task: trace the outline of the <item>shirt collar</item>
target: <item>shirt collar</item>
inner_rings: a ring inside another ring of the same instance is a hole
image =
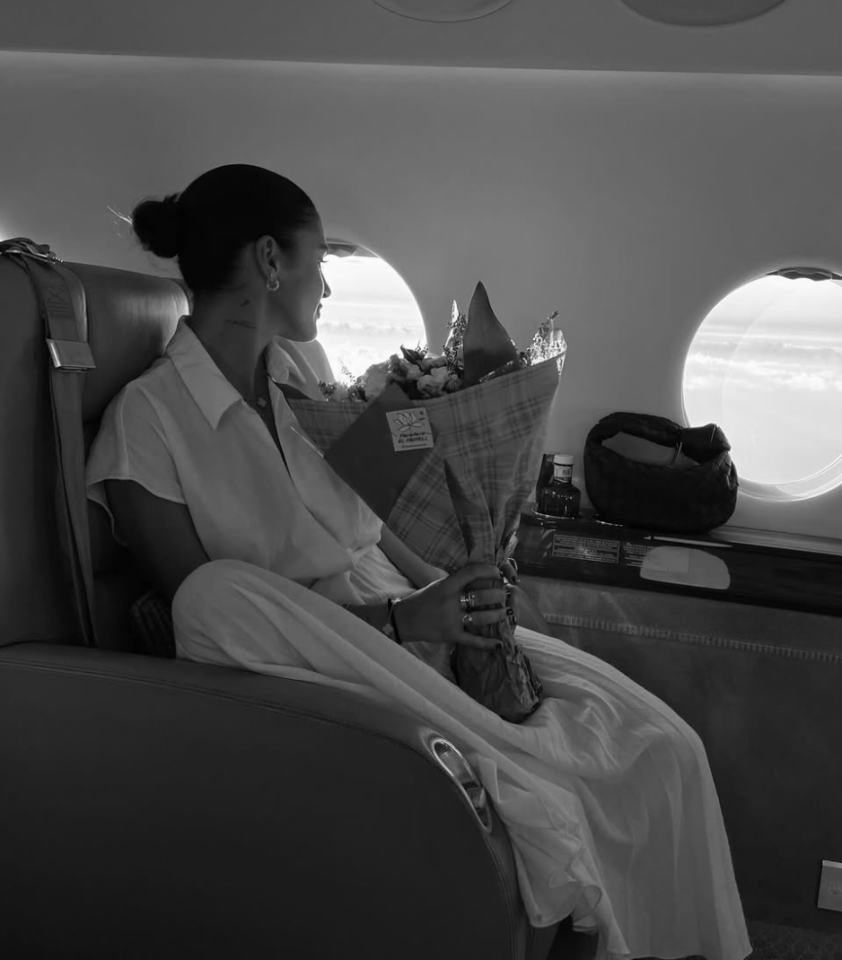
[[[326,399],[319,386],[320,381],[331,382],[334,378],[322,346],[316,341],[301,344],[276,336],[267,345],[265,356],[266,369],[271,381],[280,388],[291,387],[305,396],[320,401]]]
[[[215,430],[223,414],[235,403],[243,400],[242,396],[230,383],[213,361],[199,339],[186,322],[187,317],[183,316],[179,319],[176,331],[167,346],[166,351],[187,389],[211,427]]]

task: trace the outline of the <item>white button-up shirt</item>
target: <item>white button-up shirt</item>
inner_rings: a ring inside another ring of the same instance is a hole
[[[139,377],[126,385],[107,407],[87,462],[87,496],[107,510],[115,529],[103,482],[107,479],[133,480],[157,497],[186,505],[204,548],[211,559],[240,559],[294,580],[341,603],[372,602],[378,598],[409,592],[413,588],[377,547],[383,522],[333,471],[300,428],[283,395],[270,376],[269,389],[283,458],[262,420],[223,375],[183,317],[163,356]],[[276,380],[288,382],[311,393],[318,378],[299,349],[276,341],[270,344],[266,367]]]

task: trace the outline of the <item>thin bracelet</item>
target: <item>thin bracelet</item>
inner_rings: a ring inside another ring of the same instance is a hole
[[[388,599],[387,604],[388,613],[387,622],[387,627],[389,627],[393,638],[398,645],[402,645],[402,640],[398,631],[395,619],[395,608],[401,601],[401,599]]]

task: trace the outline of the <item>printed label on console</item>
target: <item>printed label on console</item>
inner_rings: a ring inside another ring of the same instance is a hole
[[[622,547],[622,564],[625,566],[640,568],[646,556],[653,547],[642,544],[638,544],[631,542],[623,542]]]
[[[620,551],[620,541],[580,537],[558,533],[554,533],[552,547],[552,556],[556,558],[618,564]]]

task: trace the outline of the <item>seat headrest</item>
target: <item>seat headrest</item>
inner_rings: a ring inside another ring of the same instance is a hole
[[[107,267],[67,262],[62,264],[78,276],[85,290],[89,341],[97,369],[87,374],[83,398],[83,420],[97,422],[111,399],[126,383],[140,375],[163,353],[167,343],[174,333],[180,316],[189,313],[189,301],[182,284],[172,279],[145,275]]]

